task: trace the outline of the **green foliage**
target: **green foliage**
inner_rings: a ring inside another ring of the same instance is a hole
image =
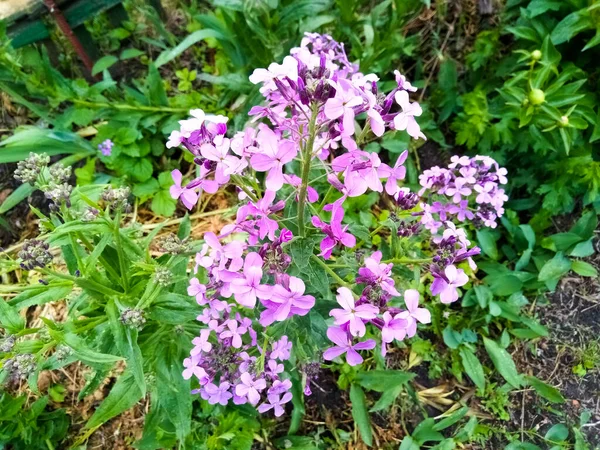
[[[70,421],[64,409],[52,409],[48,407],[49,399],[46,395],[27,405],[27,395],[14,397],[4,392],[0,397],[0,445],[19,450],[45,450],[49,448],[60,448],[60,444],[66,437]]]

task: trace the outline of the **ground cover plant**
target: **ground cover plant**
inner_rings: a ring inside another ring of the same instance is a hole
[[[165,23],[138,2],[125,3],[135,19],[106,36],[103,16],[86,25],[109,53],[93,69],[103,80],[72,79],[73,58],[50,62],[52,55],[34,48],[16,52],[4,40],[0,71],[3,99],[23,106],[4,118],[10,135],[0,143],[3,178],[10,179],[0,209],[12,231],[1,236],[8,247],[0,256],[1,360],[0,442],[13,448],[401,448],[594,449],[598,444],[598,320],[596,129],[593,4],[531,1],[473,6],[440,2],[216,2],[209,6],[190,1],[171,5],[172,18]],[[25,228],[15,219],[30,214]]]

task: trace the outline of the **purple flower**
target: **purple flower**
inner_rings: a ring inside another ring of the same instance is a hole
[[[257,297],[261,299],[267,299],[271,297],[273,288],[267,285],[261,284],[263,273],[262,269],[263,261],[258,253],[252,252],[247,255],[244,263],[243,276],[234,278],[231,282],[230,289],[238,303],[243,306],[250,308],[254,308]]]
[[[432,295],[440,295],[441,302],[447,304],[458,300],[458,295],[457,288],[464,285],[468,282],[468,278],[462,269],[457,269],[455,266],[451,265],[446,267],[443,274],[434,274],[434,280],[431,286],[431,291]]]
[[[370,350],[374,348],[376,344],[374,340],[370,339],[353,345],[346,332],[342,329],[338,327],[330,327],[327,331],[327,336],[336,346],[327,349],[323,354],[323,358],[326,360],[332,360],[345,353],[348,364],[354,366],[362,363],[363,359],[357,351],[358,350]]]
[[[195,206],[198,200],[198,194],[194,191],[181,186],[182,180],[182,175],[179,170],[175,169],[171,173],[174,184],[170,188],[170,194],[173,199],[181,199],[185,206],[190,210]]]
[[[324,113],[327,118],[333,120],[342,117],[343,129],[343,135],[350,135],[354,134],[354,119],[355,115],[353,107],[363,104],[363,99],[359,96],[357,96],[356,91],[350,82],[341,78],[337,84],[333,82],[330,83],[335,87],[336,91],[335,97],[328,99],[324,107]]]
[[[389,264],[381,263],[382,255],[381,251],[374,252],[370,257],[365,259],[365,267],[358,270],[358,272],[361,277],[361,282],[366,282],[380,287],[386,292],[393,296],[400,296],[399,292],[394,287],[395,282],[390,275],[392,270],[393,264]]]
[[[290,358],[290,351],[292,347],[292,343],[288,341],[288,337],[284,335],[281,339],[273,343],[271,352],[270,357],[274,359],[286,360]]]
[[[418,291],[414,289],[409,289],[404,292],[404,300],[408,310],[402,312],[396,316],[400,319],[404,319],[407,323],[406,328],[406,334],[409,338],[416,334],[417,326],[417,322],[426,324],[431,322],[431,313],[425,308],[420,308],[418,307],[420,295]]]
[[[323,256],[324,259],[330,259],[333,250],[337,244],[341,244],[347,247],[354,247],[356,244],[356,240],[354,236],[346,231],[349,227],[347,226],[342,227],[342,222],[344,215],[343,207],[335,205],[332,210],[332,215],[331,224],[329,225],[323,222],[319,217],[315,216],[312,217],[312,224],[326,234],[326,237],[321,241],[320,246],[321,252],[319,256]]]
[[[114,144],[110,139],[106,139],[106,140],[99,144],[98,145],[98,149],[102,154],[104,156],[109,156],[111,155]]]
[[[260,172],[268,172],[266,179],[266,188],[273,191],[279,190],[282,186],[284,182],[283,173],[283,166],[294,159],[298,152],[295,142],[285,139],[279,139],[275,133],[268,128],[263,128],[258,134],[257,139],[259,146],[259,151],[251,157],[250,161],[251,167]]]
[[[216,404],[218,403],[224,406],[226,406],[228,402],[233,396],[229,390],[231,386],[229,382],[223,382],[218,386],[212,383],[208,383],[202,388],[200,392],[203,399],[208,400],[208,404]]]
[[[254,380],[249,372],[245,372],[240,376],[241,383],[236,386],[235,391],[236,395],[242,397],[246,397],[251,405],[255,405],[259,402],[260,398],[260,392],[266,388],[266,382],[264,378],[259,378]]]
[[[185,380],[187,380],[194,376],[199,380],[200,384],[204,384],[208,382],[208,376],[206,372],[203,368],[198,365],[200,361],[200,357],[199,355],[184,359],[183,365],[186,369],[183,371],[182,375]]]
[[[340,287],[338,290],[337,301],[343,309],[334,309],[330,312],[330,316],[334,316],[336,325],[343,325],[348,324],[350,333],[354,336],[364,336],[366,330],[364,322],[375,318],[380,310],[376,307],[369,304],[363,304],[356,306],[352,292],[347,287]]]
[[[394,340],[402,341],[406,336],[406,330],[408,323],[406,319],[402,318],[400,313],[393,316],[388,310],[382,314],[383,324],[381,332],[382,342],[382,356],[386,356],[387,349],[386,344],[390,343]]]
[[[207,353],[211,351],[212,345],[208,340],[211,333],[211,329],[201,329],[200,336],[193,339],[192,343],[195,347],[191,350],[190,354],[193,356],[197,355],[203,352]]]
[[[205,305],[209,301],[206,297],[206,286],[200,283],[197,278],[191,278],[187,291],[189,296],[195,297],[197,303],[201,306]]]
[[[421,131],[419,126],[415,119],[422,114],[422,110],[418,102],[410,103],[409,96],[407,91],[398,91],[395,95],[396,102],[400,105],[402,112],[398,113],[394,118],[394,128],[397,130],[406,130],[409,135],[416,139],[420,138],[427,139]]]
[[[225,330],[220,333],[219,337],[222,339],[231,339],[231,345],[235,348],[240,348],[242,345],[242,337],[240,337],[248,331],[244,326],[240,327],[237,321],[232,319],[233,320],[228,320],[225,324]]]
[[[390,195],[393,196],[397,194],[399,189],[397,182],[404,179],[406,175],[406,169],[403,165],[407,158],[408,154],[408,150],[401,153],[396,162],[393,168],[390,169],[388,166],[384,166],[384,170],[383,172],[387,177],[387,181],[385,187],[386,192]]]
[[[267,399],[268,399],[268,403],[265,402],[258,407],[258,411],[261,413],[264,413],[274,408],[274,413],[277,418],[284,414],[285,410],[283,405],[287,403],[292,399],[292,395],[290,392],[286,392],[282,397],[280,394],[268,394]]]
[[[282,321],[286,319],[291,315],[306,315],[314,305],[315,301],[314,297],[309,295],[304,295],[305,285],[303,281],[299,278],[292,276],[288,278],[287,287],[280,285],[275,285],[272,289],[272,294],[266,302],[262,302],[268,309],[261,314],[260,322],[263,326],[267,326],[276,321]]]

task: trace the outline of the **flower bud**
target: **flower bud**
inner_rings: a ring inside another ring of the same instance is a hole
[[[122,323],[126,326],[137,329],[138,331],[141,330],[146,322],[143,311],[139,309],[135,309],[127,308],[123,312],[120,319]]]
[[[157,285],[164,287],[169,286],[173,281],[173,275],[171,271],[166,267],[158,266],[155,270],[154,276],[154,280]]]
[[[28,183],[32,185],[36,182],[39,175],[43,169],[45,167],[50,163],[50,157],[46,154],[37,154],[32,152],[27,159],[18,163],[17,168],[14,173],[14,178],[23,183]]]
[[[568,116],[562,116],[558,122],[558,126],[562,128],[564,128],[568,126],[569,124],[569,120]]]
[[[537,61],[539,61],[542,57],[542,52],[539,50],[534,50],[531,54],[531,56],[532,60]]]
[[[535,88],[531,90],[528,96],[529,100],[532,105],[537,106],[543,104],[545,101],[545,93],[540,89]]]
[[[6,361],[4,365],[4,369],[8,372],[14,377],[18,379],[25,379],[35,371],[36,367],[36,362],[34,354],[19,354],[13,358]]]
[[[26,270],[32,270],[37,267],[39,268],[43,268],[52,261],[53,258],[51,254],[48,250],[49,246],[46,242],[35,239],[25,240],[22,250],[17,254],[22,260],[21,267]]]

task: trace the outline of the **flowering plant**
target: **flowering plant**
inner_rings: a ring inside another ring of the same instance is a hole
[[[409,96],[416,89],[396,70],[394,88],[386,94],[380,91],[376,74],[362,74],[346,57],[344,46],[326,35],[307,34],[299,47],[281,62],[254,71],[249,80],[259,86],[266,103],[251,108],[252,123],[246,129],[227,138],[227,118],[194,110],[170,136],[167,147],[181,146],[192,153],[198,176],[184,184],[182,172],[174,170],[171,194],[191,210],[203,192],[212,193],[231,184],[237,188],[240,202],[235,222],[224,227],[219,234],[205,233],[203,249],[197,254],[188,292],[201,308],[197,318],[203,326],[184,365],[183,378],[196,380],[196,392],[211,404],[249,403],[262,412],[273,410],[277,417],[284,413],[284,405],[303,393],[309,396],[315,365],[321,362],[320,348],[327,347],[322,355],[323,360],[358,365],[376,348],[385,357],[393,343],[415,336],[418,325],[432,322],[429,309],[419,305],[424,295],[447,304],[459,299],[459,288],[467,284],[479,249],[472,246],[465,229],[456,226],[461,223],[493,227],[507,197],[500,185],[506,183],[506,171],[489,157],[454,157],[448,168],[433,168],[420,175],[421,190],[414,192],[405,185],[407,150],[394,162],[383,162],[378,154],[363,150],[367,143],[389,132],[405,132],[415,139],[425,139],[416,119],[423,111]],[[381,194],[380,200],[392,211],[374,230],[343,221],[354,202],[371,191]],[[371,246],[374,236],[382,242],[378,251]]]

